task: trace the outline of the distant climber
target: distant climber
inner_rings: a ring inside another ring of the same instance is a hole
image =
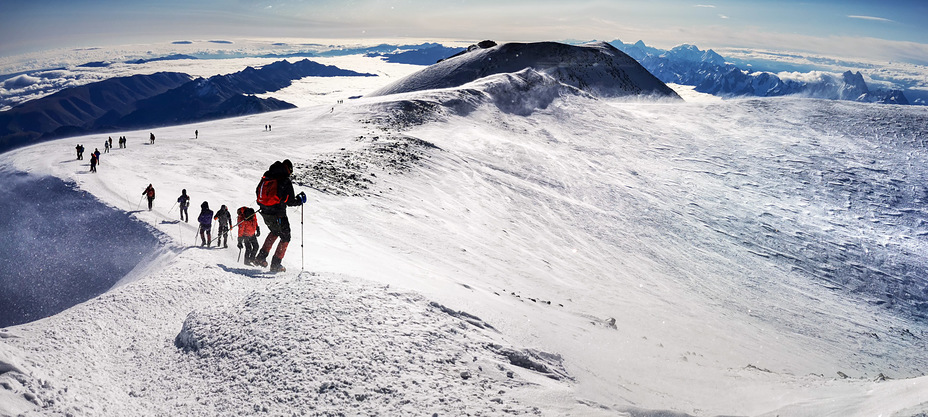
[[[188,211],[190,198],[187,194],[186,189],[182,189],[182,194],[178,197],[177,202],[179,204],[179,208],[181,220],[186,221],[184,222],[189,222],[189,216]]]
[[[83,159],[82,156],[84,149],[85,148],[81,145],[79,144],[75,147],[77,155],[77,160],[81,160]]]
[[[258,244],[257,237],[260,236],[260,228],[257,221],[256,213],[253,208],[243,206],[237,210],[238,236],[238,243],[237,248],[242,249],[244,245],[245,252],[244,261],[245,265],[253,265],[255,261],[255,257],[258,251]]]
[[[195,139],[199,138],[198,137],[198,130],[195,130]]]
[[[152,210],[153,202],[154,198],[155,200],[155,190],[152,185],[153,184],[149,184],[142,194],[143,195],[147,197],[148,205],[148,210],[150,211]]]
[[[97,167],[98,162],[98,158],[97,154],[92,153],[90,159],[90,172],[97,172],[96,165]]]
[[[264,174],[256,189],[257,202],[260,208],[260,212],[269,231],[265,240],[255,260],[255,264],[263,267],[268,265],[266,260],[276,240],[280,237],[280,241],[271,261],[270,268],[271,272],[282,272],[286,270],[281,263],[291,239],[291,230],[286,210],[288,206],[299,206],[306,202],[305,192],[295,195],[290,177],[293,170],[292,162],[288,159],[282,162],[278,161],[274,162]]]
[[[218,248],[220,241],[222,241],[223,247],[227,248],[228,233],[232,225],[231,220],[231,216],[225,204],[220,206],[222,207],[216,212],[214,219],[218,221],[217,246]]]
[[[108,153],[110,149],[110,142],[106,140],[104,142],[104,153]]]
[[[152,132],[150,135],[150,144],[154,144],[155,142],[155,136]]]
[[[198,217],[199,227],[199,234],[201,238],[201,246],[209,247],[211,242],[211,226],[213,218],[213,212],[209,208],[208,204],[205,200],[201,205],[201,212]]]

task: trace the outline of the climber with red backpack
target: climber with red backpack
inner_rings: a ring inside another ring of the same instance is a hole
[[[245,252],[244,265],[253,265],[258,251],[258,244],[257,237],[260,236],[260,228],[258,224],[255,210],[251,207],[243,206],[236,211],[238,215],[237,220],[239,229],[238,232],[238,248],[241,250],[244,246]]]
[[[276,160],[265,173],[256,189],[257,202],[260,208],[260,213],[269,231],[261,248],[254,260],[254,264],[263,267],[268,265],[266,260],[276,240],[280,237],[280,241],[273,255],[270,265],[271,272],[282,272],[286,270],[281,263],[291,239],[291,230],[286,210],[288,206],[299,206],[306,202],[306,193],[294,194],[293,186],[290,177],[293,171],[291,160],[287,159],[282,162]]]

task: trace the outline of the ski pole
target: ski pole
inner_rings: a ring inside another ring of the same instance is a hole
[[[169,210],[169,212],[167,213],[170,213],[173,209],[175,205],[176,207],[177,202],[175,200],[175,202]]]
[[[140,208],[141,203],[143,198],[144,198],[144,194],[143,196],[141,196],[139,201],[137,205],[137,210],[136,210],[137,212]]]

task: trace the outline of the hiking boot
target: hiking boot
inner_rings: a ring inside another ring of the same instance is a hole
[[[253,264],[257,266],[266,267],[269,265],[266,261],[267,255],[268,257],[268,252],[261,250],[252,260]]]
[[[281,265],[281,259],[276,257],[272,259],[272,260],[270,268],[270,272],[285,272],[286,268]]]

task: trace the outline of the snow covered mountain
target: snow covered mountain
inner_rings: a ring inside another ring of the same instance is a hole
[[[789,95],[798,95],[814,98],[905,105],[910,103],[901,90],[870,90],[859,71],[855,73],[847,71],[839,76],[822,72],[805,76],[803,80],[784,79],[770,72],[746,70],[726,62],[722,56],[711,50],[701,51],[697,46],[684,44],[666,51],[646,46],[641,40],[634,44],[625,44],[616,39],[610,43],[639,61],[649,71],[664,82],[695,86],[697,91],[724,97],[751,96],[769,97]]]
[[[465,52],[441,61],[405,78],[395,82],[369,94],[372,97],[432,89],[456,87],[496,74],[514,74],[526,69],[595,96],[609,97],[650,95],[660,97],[680,98],[675,92],[644,69],[633,59],[606,43],[576,46],[553,42],[496,44],[488,42],[469,49]]]
[[[706,103],[675,100],[611,100],[585,92],[535,68],[517,68],[449,87],[341,100],[366,92],[346,76],[315,87],[330,100],[324,105],[160,128],[158,144],[133,146],[105,154],[97,174],[71,156],[73,139],[47,142],[7,152],[0,162],[0,185],[54,175],[150,228],[161,244],[109,291],[52,316],[0,330],[0,415],[546,415],[623,416],[710,415],[918,416],[928,413],[926,302],[928,298],[928,223],[926,183],[928,109],[794,98],[769,98]],[[255,184],[271,162],[285,158],[294,161],[296,188],[309,194],[309,204],[289,212],[295,238],[284,262],[289,272],[276,275],[238,263],[238,249],[208,249],[197,246],[195,225],[179,221],[173,198],[186,188],[196,204],[253,206]],[[338,66],[403,81],[414,69],[369,58],[346,57]],[[159,190],[153,211],[138,210],[139,193],[151,182]],[[41,198],[61,213],[48,224],[66,224],[75,211],[62,200]],[[52,264],[28,280],[39,291],[58,278]],[[43,236],[51,246],[68,252],[70,243]],[[92,263],[83,278],[94,281],[100,268]],[[518,106],[506,97],[536,98]],[[148,130],[124,132],[129,137],[147,136]],[[93,135],[75,139],[89,143],[103,139]]]
[[[155,127],[292,108],[293,104],[272,98],[260,98],[253,95],[277,90],[290,86],[292,81],[311,76],[321,77],[344,76],[373,76],[324,65],[306,59],[295,62],[280,61],[258,68],[248,67],[236,73],[195,79],[187,74],[168,72],[115,78],[63,90],[39,99],[28,101],[0,114],[0,152],[39,140],[95,132],[110,132],[121,129]]]

